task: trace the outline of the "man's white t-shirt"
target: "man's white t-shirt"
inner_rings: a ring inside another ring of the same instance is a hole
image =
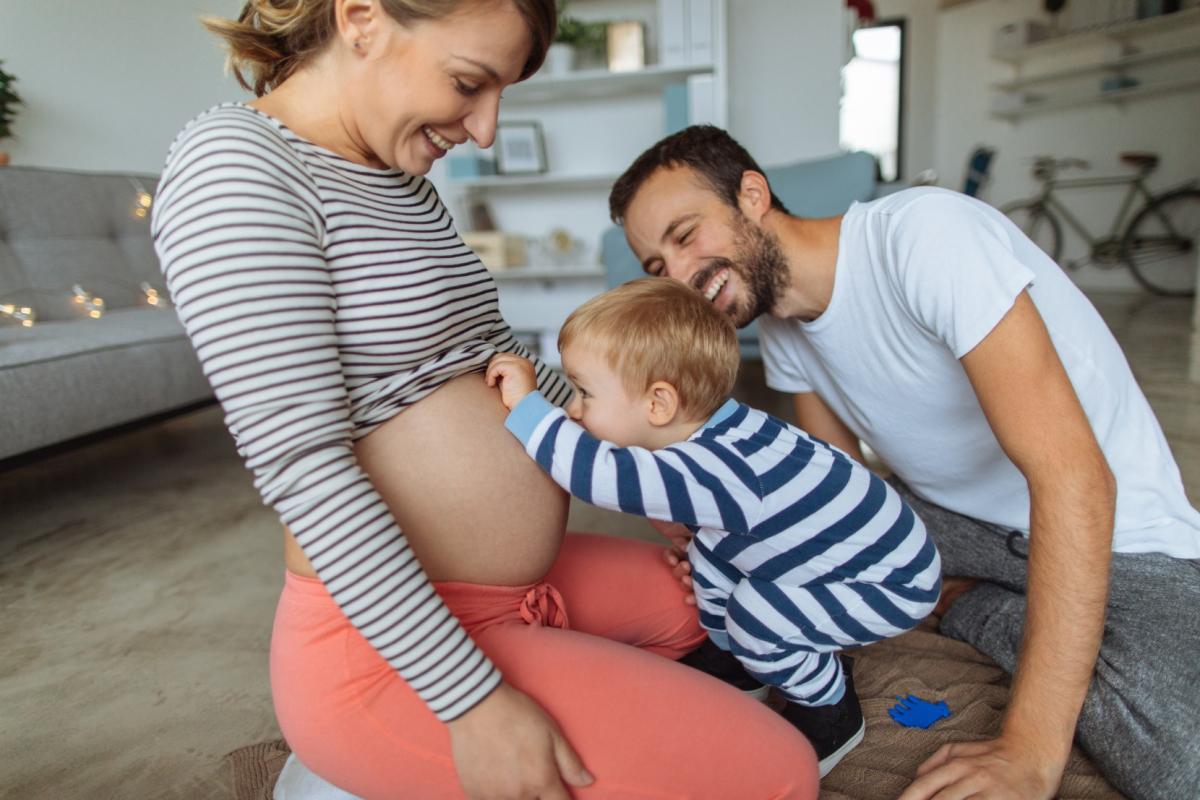
[[[980,343],[1028,288],[1118,483],[1113,549],[1118,552],[1159,552],[1178,557],[1200,558],[1200,513],[1190,506],[1168,444],[1117,343],[1095,309],[1058,266],[998,211],[969,197],[943,189],[923,188],[899,192],[869,203],[853,205],[842,220],[833,292],[828,308],[812,323],[761,316],[759,323],[768,386],[788,393],[814,392],[923,499],[959,513],[1012,530],[1029,531],[1030,500],[1026,480],[1001,449],[983,413],[959,359]]]

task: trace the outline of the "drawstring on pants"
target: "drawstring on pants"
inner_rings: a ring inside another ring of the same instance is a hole
[[[539,583],[527,592],[520,606],[520,615],[527,624],[566,629],[569,625],[563,598],[556,588],[546,583]]]
[[[1011,554],[1023,560],[1028,560],[1028,556],[1025,554],[1018,551],[1015,546],[1015,541],[1022,536],[1020,531],[1013,530],[1008,533],[1006,543],[1007,547]]]

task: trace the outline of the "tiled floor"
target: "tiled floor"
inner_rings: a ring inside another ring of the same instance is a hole
[[[0,796],[19,798],[230,797],[230,786],[221,765],[222,754],[242,745],[277,736],[267,684],[266,647],[281,574],[279,525],[262,506],[214,408],[0,475]],[[1200,385],[1186,379],[1193,365],[1188,303],[1111,294],[1094,298],[1128,355],[1174,449],[1193,503],[1200,502]],[[644,522],[574,505],[572,527],[653,536]],[[738,391],[743,400],[786,415],[787,400],[760,387],[755,367],[749,366]]]

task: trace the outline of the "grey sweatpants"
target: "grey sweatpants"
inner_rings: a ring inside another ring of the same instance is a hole
[[[1135,800],[1200,798],[1200,561],[1177,559],[1159,554],[1113,554],[1109,598],[1102,647],[1076,730],[1078,742],[1115,787]],[[996,526],[966,517],[919,499],[895,477],[890,482],[922,518],[942,554],[943,575],[976,578],[984,581],[961,595],[941,621],[940,632],[973,645],[1010,673],[1015,669],[1026,613],[1027,541]]]

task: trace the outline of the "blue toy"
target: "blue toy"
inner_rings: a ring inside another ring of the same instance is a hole
[[[910,694],[906,697],[895,696],[899,702],[888,711],[889,715],[894,721],[903,726],[927,729],[940,719],[950,717],[951,713],[945,701],[940,701],[933,703]]]

